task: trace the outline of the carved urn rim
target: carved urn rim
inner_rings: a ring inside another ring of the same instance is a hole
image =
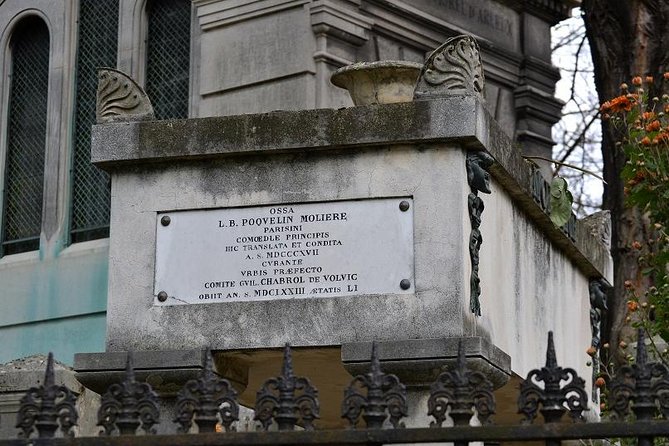
[[[413,100],[413,92],[424,64],[408,61],[384,60],[372,62],[359,62],[339,68],[331,76],[331,83],[338,87],[348,90],[355,105],[381,104],[399,102],[409,102]],[[373,94],[359,94],[363,84],[373,90]],[[384,94],[379,92],[384,89],[394,94]]]

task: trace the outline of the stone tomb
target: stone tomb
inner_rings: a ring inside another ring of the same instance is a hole
[[[188,352],[209,347],[215,352],[218,372],[237,383],[243,402],[251,406],[262,381],[279,373],[282,346],[293,345],[296,373],[310,377],[322,396],[322,427],[341,426],[338,411],[344,386],[368,362],[372,341],[378,341],[382,365],[410,386],[413,403],[425,398],[425,387],[455,358],[458,339],[464,339],[470,366],[486,372],[498,387],[542,364],[548,329],[555,332],[558,361],[588,378],[585,350],[591,343],[589,283],[611,277],[611,262],[605,245],[584,223],[572,220],[566,228],[555,228],[547,213],[546,183],[489,115],[482,97],[483,79],[475,43],[469,37],[450,40],[427,60],[412,102],[331,109],[295,111],[157,122],[143,109],[142,121],[132,116],[100,116],[105,122],[94,127],[92,161],[111,175],[112,185],[107,353],[76,355],[75,368],[82,383],[99,387],[111,371],[123,370],[122,351],[135,350],[135,363],[145,374],[168,369],[196,370],[191,361],[180,365],[180,357],[193,358]],[[460,44],[470,68],[453,87],[451,79],[439,80],[439,56]],[[185,376],[158,373],[153,380],[167,402]],[[408,426],[424,417],[425,407],[413,405]]]

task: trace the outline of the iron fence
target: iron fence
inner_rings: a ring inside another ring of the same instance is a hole
[[[19,430],[18,438],[0,441],[0,446],[32,444],[73,446],[106,445],[112,446],[129,445],[195,446],[200,445],[368,445],[451,442],[458,446],[476,442],[495,444],[502,442],[544,441],[547,446],[560,445],[563,440],[629,438],[635,439],[640,446],[651,446],[656,439],[669,439],[669,369],[662,363],[648,361],[643,333],[639,331],[636,363],[622,368],[609,384],[609,408],[614,421],[586,423],[583,416],[588,404],[584,380],[572,369],[558,366],[551,332],[549,332],[546,362],[542,368],[532,370],[521,384],[518,399],[518,411],[523,420],[517,425],[493,425],[491,420],[496,408],[492,384],[482,373],[468,370],[464,351],[460,345],[456,367],[440,374],[431,387],[426,411],[433,419],[429,427],[405,428],[401,422],[408,414],[406,388],[396,376],[382,372],[376,347],[373,346],[369,372],[355,377],[344,393],[340,415],[350,424],[350,429],[334,430],[316,430],[320,410],[317,391],[307,378],[294,375],[290,347],[286,344],[281,375],[267,380],[257,394],[254,417],[259,423],[259,432],[234,432],[239,417],[237,394],[231,384],[214,373],[211,352],[207,353],[201,377],[187,382],[178,395],[174,418],[178,434],[156,436],[154,427],[159,421],[159,399],[149,384],[136,381],[132,363],[132,354],[128,355],[125,381],[111,386],[103,396],[98,413],[99,437],[72,437],[78,418],[74,395],[67,387],[54,384],[53,355],[49,355],[44,385],[30,389],[22,399],[16,426]],[[452,421],[453,427],[442,427],[447,418]],[[475,416],[481,426],[469,426]],[[542,424],[533,424],[540,417]]]

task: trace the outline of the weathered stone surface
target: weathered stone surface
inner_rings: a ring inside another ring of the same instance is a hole
[[[478,149],[487,143],[487,129],[489,116],[480,103],[469,97],[454,97],[441,100],[357,107],[338,110],[325,109],[290,112],[278,112],[163,122],[122,123],[97,126],[93,128],[92,162],[106,170],[123,163],[141,164],[154,161],[167,162],[180,159],[200,159],[243,154],[270,154],[302,149],[317,150],[332,150],[393,143],[443,141],[448,140],[470,144]]]
[[[108,350],[190,348],[209,344],[215,349],[239,349],[282,346],[286,342],[299,346],[320,346],[367,340],[461,335],[464,330],[459,302],[464,297],[458,284],[465,273],[464,264],[447,261],[452,256],[460,256],[462,233],[466,227],[466,210],[460,203],[468,188],[464,174],[464,152],[438,146],[417,151],[409,145],[364,150],[345,154],[303,152],[178,163],[171,165],[136,166],[114,174],[113,195],[120,198],[113,203],[110,266],[110,297],[108,305]],[[316,202],[391,196],[414,196],[414,246],[423,246],[414,255],[416,295],[389,294],[334,298],[240,302],[225,304],[164,306],[155,298],[153,289],[155,246],[156,210],[216,207],[226,207],[298,202]],[[394,166],[390,175],[388,166]]]
[[[479,337],[418,339],[379,342],[377,346],[383,372],[396,374],[404,384],[411,386],[419,386],[428,387],[438,376],[442,371],[453,368],[456,362],[459,342],[462,341],[467,360],[467,366],[472,370],[480,371],[488,377],[496,388],[502,387],[508,380],[511,374],[511,358],[504,352],[493,344]],[[368,371],[370,362],[371,342],[361,342],[342,345],[342,361],[346,369],[354,376]]]

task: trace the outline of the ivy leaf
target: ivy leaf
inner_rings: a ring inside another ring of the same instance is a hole
[[[551,203],[551,209],[550,220],[558,227],[562,227],[568,222],[571,216],[573,197],[571,193],[568,189],[568,183],[563,177],[555,177],[551,183],[550,191],[551,195],[550,201]]]

